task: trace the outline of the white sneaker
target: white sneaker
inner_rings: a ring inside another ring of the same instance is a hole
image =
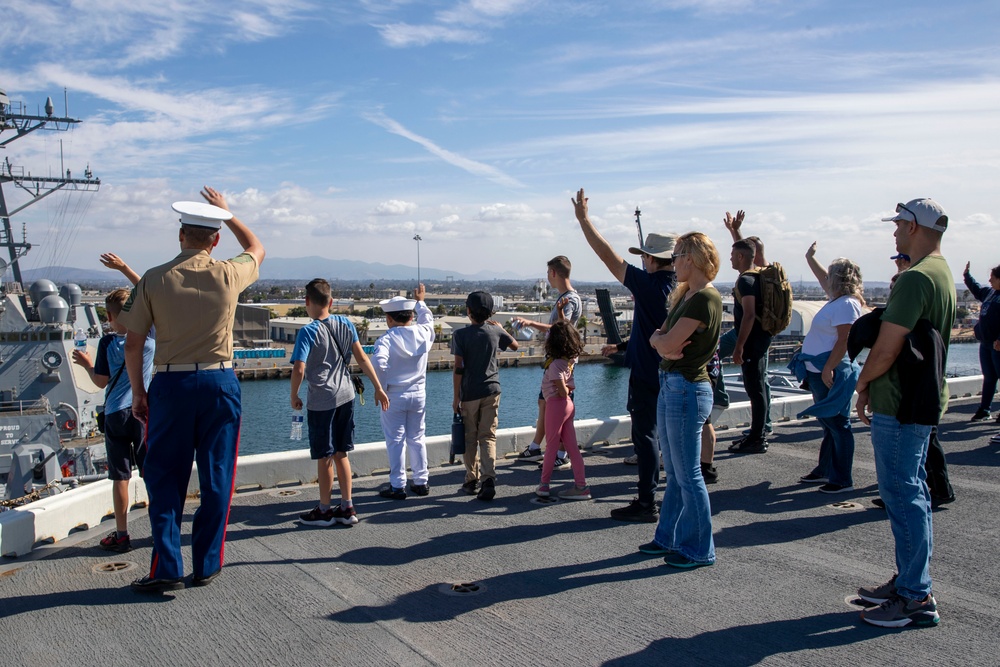
[[[519,461],[532,462],[541,461],[543,457],[543,451],[540,449],[533,449],[529,446],[519,453],[515,460]]]
[[[561,458],[557,456],[554,461],[553,470],[572,470],[572,464],[569,458]],[[539,469],[543,466],[543,462],[539,462]]]
[[[559,498],[566,500],[591,500],[592,498],[589,487],[590,486],[578,487],[574,485],[568,489],[564,490],[559,493]]]

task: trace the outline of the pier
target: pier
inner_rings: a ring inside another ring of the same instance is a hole
[[[584,453],[593,502],[531,503],[538,467],[506,460],[498,464],[498,497],[485,504],[459,492],[465,469],[441,464],[431,470],[429,497],[394,501],[377,497],[385,473],[364,473],[354,480],[354,499],[362,522],[351,528],[306,528],[294,521],[317,502],[315,483],[246,487],[233,498],[223,572],[210,586],[150,597],[133,594],[126,585],[148,567],[151,537],[143,508],[134,507],[129,524],[136,551],[120,555],[97,551],[97,541],[113,527],[111,520],[88,527],[21,557],[0,559],[0,618],[9,654],[58,666],[105,663],[109,646],[135,664],[212,665],[340,664],[361,665],[702,665],[898,664],[916,657],[929,664],[995,665],[996,634],[1000,628],[1000,580],[987,574],[996,549],[1000,485],[995,477],[1000,446],[989,444],[996,425],[968,422],[979,399],[957,396],[940,430],[958,500],[934,513],[935,540],[932,574],[942,622],[935,628],[892,631],[861,623],[854,593],[858,586],[886,581],[893,572],[893,543],[885,513],[870,503],[877,493],[869,430],[856,424],[855,492],[830,497],[796,481],[816,463],[821,433],[815,420],[778,422],[767,455],[734,455],[725,450],[739,430],[723,432],[716,452],[720,483],[709,486],[718,561],[712,568],[678,572],[635,549],[652,538],[654,526],[611,521],[607,513],[634,496],[635,469],[620,462],[632,451],[627,441],[594,439]],[[197,502],[188,503],[183,530],[188,571],[190,523]],[[81,631],[88,641],[54,642],[50,638]],[[572,482],[571,472],[555,473],[556,488]],[[110,511],[110,486],[101,492]]]
[[[288,357],[277,359],[241,359],[234,361],[234,369],[237,376],[241,381],[248,381],[268,379],[287,379],[291,376],[290,350]],[[514,352],[501,352],[498,356],[498,364],[500,368],[541,365],[545,361],[544,351],[541,345],[524,345],[521,350]],[[428,356],[428,371],[449,370],[453,368],[454,357],[447,345],[437,344]],[[611,363],[608,359],[600,355],[601,345],[587,344],[584,355],[580,356],[580,363]],[[356,374],[361,373],[360,368],[356,362],[352,362],[351,371]]]

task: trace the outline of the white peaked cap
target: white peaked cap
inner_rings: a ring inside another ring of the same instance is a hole
[[[223,221],[230,220],[234,215],[229,211],[207,203],[187,201],[181,201],[172,203],[172,209],[181,215],[180,224],[220,230]]]

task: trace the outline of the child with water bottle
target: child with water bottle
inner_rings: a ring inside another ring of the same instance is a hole
[[[583,459],[577,441],[574,424],[575,407],[570,394],[575,388],[573,369],[584,347],[573,325],[561,317],[550,327],[545,344],[546,357],[541,388],[545,401],[545,430],[548,440],[543,459],[540,484],[534,493],[539,497],[546,498],[550,496],[550,483],[557,452],[561,447],[570,455],[575,485],[559,493],[560,498],[568,500],[591,500],[591,494],[586,482]]]
[[[367,356],[361,347],[355,327],[346,317],[329,315],[332,295],[329,283],[322,279],[314,279],[306,285],[306,309],[312,321],[299,330],[292,353],[291,406],[294,411],[301,411],[304,403],[298,395],[303,380],[307,383],[307,419],[311,458],[317,461],[319,492],[319,505],[299,517],[303,525],[328,527],[338,523],[349,526],[359,522],[352,501],[352,475],[347,453],[353,449],[353,408],[355,392],[350,370],[351,354],[375,388],[375,401],[385,410],[388,406],[388,399]],[[335,509],[330,507],[335,467],[342,499]]]

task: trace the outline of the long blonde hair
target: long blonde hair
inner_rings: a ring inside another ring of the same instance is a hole
[[[832,261],[828,268],[828,286],[832,300],[844,296],[854,296],[864,307],[866,304],[863,294],[864,289],[861,271],[857,264],[846,258],[841,257]]]
[[[688,256],[694,267],[703,273],[709,281],[714,280],[718,273],[720,266],[720,260],[715,244],[708,236],[700,232],[690,232],[681,236],[677,240],[674,253],[679,255],[683,254]],[[689,288],[686,281],[678,284],[670,296],[670,306],[674,307],[685,295]]]

